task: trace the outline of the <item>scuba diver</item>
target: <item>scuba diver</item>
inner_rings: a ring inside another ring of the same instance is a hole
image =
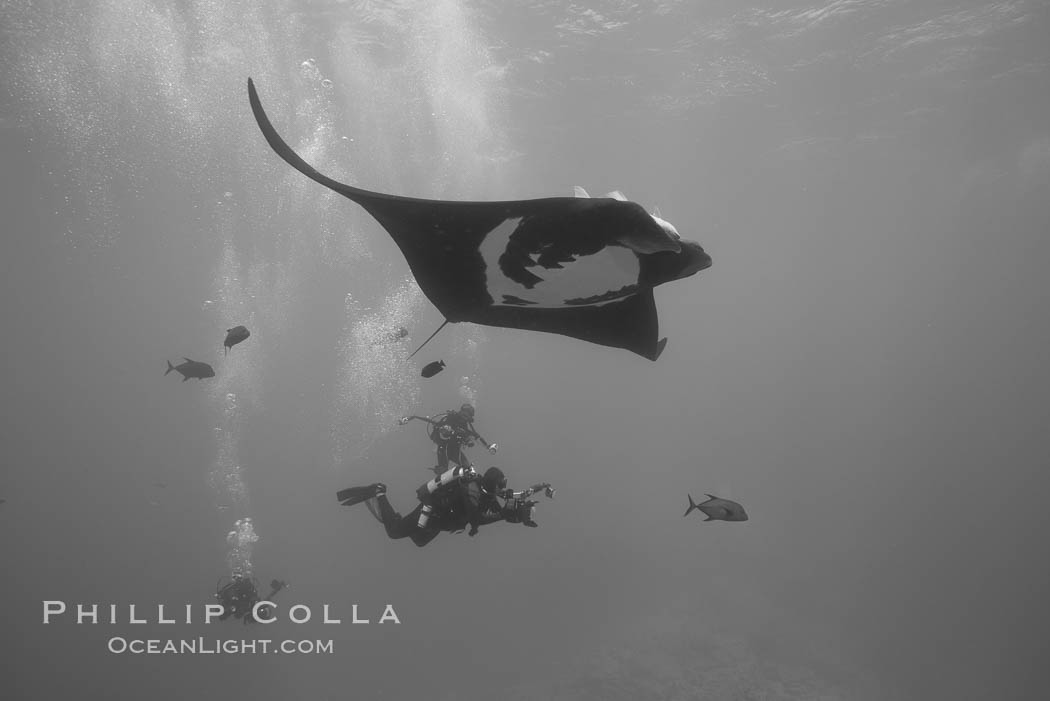
[[[395,511],[386,497],[386,486],[381,483],[341,490],[336,496],[342,504],[348,506],[363,502],[383,524],[388,536],[393,539],[409,538],[419,547],[427,546],[441,531],[458,532],[469,528],[469,536],[475,536],[481,526],[500,521],[522,524],[529,527],[538,527],[533,517],[537,502],[527,498],[543,489],[548,497],[553,499],[555,491],[549,483],[540,483],[516,492],[507,488],[507,480],[501,469],[492,466],[481,476],[470,466],[452,468],[422,485],[416,492],[421,504],[404,517]]]
[[[437,465],[431,469],[439,476],[448,469],[450,460],[460,467],[470,467],[471,463],[462,450],[462,446],[472,447],[476,438],[486,446],[491,454],[495,454],[498,449],[497,444],[488,442],[475,430],[473,423],[475,412],[472,404],[464,403],[459,410],[449,410],[433,417],[413,416],[402,417],[398,423],[403,426],[413,419],[425,421],[430,427],[429,436],[436,445]]]
[[[236,575],[224,584],[220,584],[215,595],[224,608],[223,614],[219,616],[219,620],[224,621],[231,617],[241,619],[244,624],[259,622],[255,616],[254,607],[258,602],[264,600],[259,595],[256,581],[252,578],[241,575]],[[285,582],[274,578],[271,582],[271,590],[265,599],[269,602],[281,590],[289,585]],[[268,617],[270,613],[270,607],[260,607],[259,613]]]

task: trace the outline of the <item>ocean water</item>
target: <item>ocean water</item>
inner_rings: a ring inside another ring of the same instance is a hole
[[[0,1],[1,357],[6,372],[0,426],[0,538],[4,698],[482,699],[884,699],[1041,698],[1050,686],[1040,655],[1047,585],[1046,367],[1050,198],[1050,5],[1045,2],[519,2],[40,2]],[[559,336],[455,323],[411,360],[406,356],[442,322],[391,239],[364,210],[288,168],[265,144],[247,105],[248,76],[288,144],[326,175],[370,190],[433,199],[498,200],[622,191],[710,252],[713,267],[655,291],[667,349],[658,362]],[[515,487],[550,480],[559,492],[538,506],[536,530],[496,523],[474,536],[443,534],[425,549],[390,539],[363,507],[339,507],[336,489],[383,480],[395,508],[409,512],[434,455],[420,426],[397,427],[398,416],[439,412],[467,401],[477,405],[477,427],[500,453],[470,452],[479,465],[499,464]],[[271,626],[201,621],[218,581],[238,574],[289,581]],[[329,642],[331,649],[293,654],[139,654],[111,651],[121,639]],[[682,519],[688,497],[708,493],[742,502],[752,519],[744,524]],[[185,381],[164,367],[185,357],[213,364],[215,378]],[[223,355],[225,329],[244,323],[253,335]],[[76,622],[76,605],[99,605],[99,623]],[[439,358],[448,368],[426,381],[418,368]],[[65,602],[68,611],[44,623],[47,602]],[[309,623],[288,619],[294,604],[311,610]]]

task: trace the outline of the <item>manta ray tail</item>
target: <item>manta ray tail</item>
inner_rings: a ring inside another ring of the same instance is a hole
[[[414,351],[407,357],[410,359],[420,350],[449,323],[448,319],[445,319],[435,332],[434,332]],[[441,366],[444,366],[443,362]]]

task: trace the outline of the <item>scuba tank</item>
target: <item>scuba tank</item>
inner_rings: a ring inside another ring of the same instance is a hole
[[[449,440],[454,434],[454,430],[446,421],[449,412],[445,412],[430,419],[432,423],[430,427],[429,436],[434,443],[439,443]]]
[[[434,510],[432,498],[435,493],[457,483],[475,479],[479,477],[473,467],[469,465],[465,467],[459,466],[452,468],[421,485],[417,490],[417,498],[424,503],[417,522],[417,527],[421,529],[426,527]]]
[[[452,468],[421,485],[417,490],[417,498],[425,503],[429,501],[429,497],[437,491],[454,483],[478,478],[479,476],[472,466],[459,466]]]

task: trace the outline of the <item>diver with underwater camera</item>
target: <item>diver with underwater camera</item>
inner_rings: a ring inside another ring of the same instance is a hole
[[[415,491],[420,503],[404,517],[394,510],[386,496],[386,486],[382,483],[345,489],[336,494],[340,503],[347,506],[365,502],[376,518],[382,522],[389,537],[393,539],[410,538],[419,548],[427,545],[442,531],[456,533],[467,529],[470,536],[476,535],[481,526],[500,521],[523,524],[528,527],[538,527],[534,517],[537,501],[527,498],[540,491],[544,491],[548,498],[553,498],[556,492],[549,483],[539,483],[523,490],[515,491],[508,488],[506,476],[498,467],[491,467],[481,476],[470,465],[454,467],[426,482]]]

